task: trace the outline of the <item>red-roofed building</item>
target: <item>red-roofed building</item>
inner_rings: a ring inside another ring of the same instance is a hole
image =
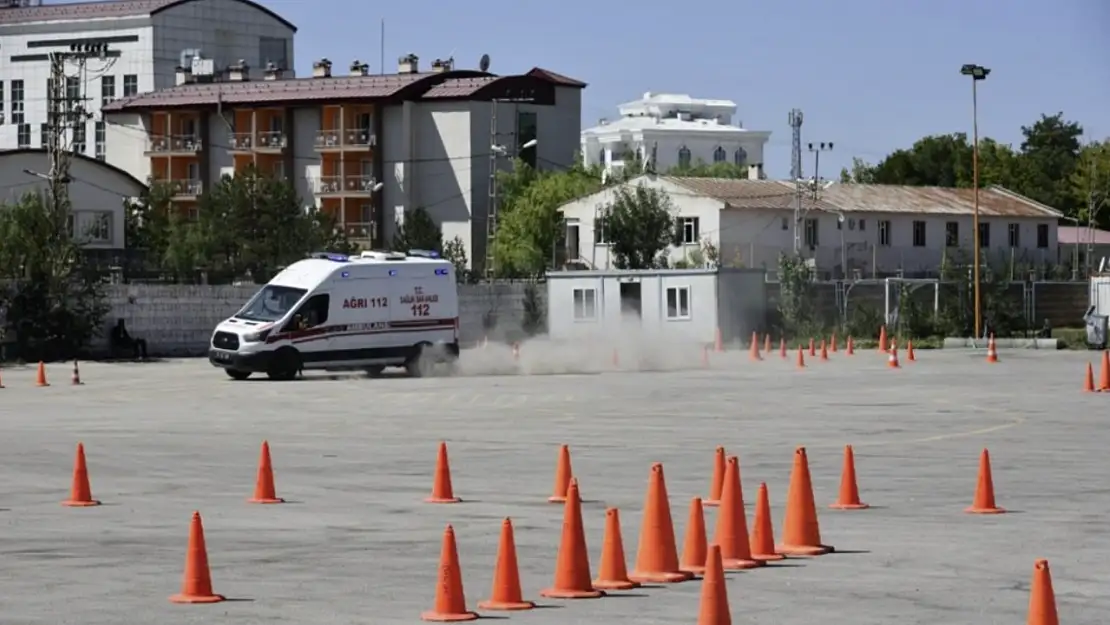
[[[326,58],[315,63],[312,77],[292,79],[277,68],[266,68],[262,80],[250,79],[251,68],[234,64],[214,77],[198,77],[182,69],[178,86],[113,102],[104,109],[108,126],[108,160],[140,177],[172,181],[178,190],[177,201],[187,210],[219,178],[251,166],[292,180],[306,204],[335,215],[352,238],[377,248],[388,244],[407,211],[422,207],[442,226],[445,240],[461,237],[471,262],[485,260],[491,171],[509,167],[514,154],[542,169],[571,166],[578,151],[582,82],[538,68],[519,75],[498,76],[484,71],[455,69],[453,61],[436,61],[423,72],[415,54],[400,58],[396,73],[371,74],[366,63],[355,61],[342,76]]]

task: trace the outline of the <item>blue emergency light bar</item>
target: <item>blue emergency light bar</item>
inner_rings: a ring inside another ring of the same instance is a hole
[[[330,252],[316,252],[309,255],[309,258],[325,260],[329,260],[335,262],[349,262],[350,258],[348,255]]]
[[[407,251],[407,256],[418,257],[422,257],[436,259],[440,258],[440,254],[434,250],[412,249]]]
[[[447,276],[449,273],[448,269],[444,268],[438,268],[435,270],[435,274],[439,276]]]

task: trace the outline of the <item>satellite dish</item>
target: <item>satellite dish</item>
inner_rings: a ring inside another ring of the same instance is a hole
[[[480,71],[484,72],[488,71],[490,64],[490,56],[487,54],[483,54],[479,62],[479,67]]]

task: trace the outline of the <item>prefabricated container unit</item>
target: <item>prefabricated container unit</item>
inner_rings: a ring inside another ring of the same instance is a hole
[[[714,342],[719,328],[723,342],[730,343],[746,339],[753,332],[765,328],[767,307],[765,272],[760,269],[719,268],[612,271],[576,271],[552,272],[547,275],[547,319],[549,336],[554,340],[602,340],[632,331],[670,341]]]

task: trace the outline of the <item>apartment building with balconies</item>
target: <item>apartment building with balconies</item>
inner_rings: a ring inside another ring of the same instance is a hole
[[[250,80],[250,68],[236,63],[204,83],[182,70],[178,86],[114,102],[104,109],[110,135],[108,160],[141,179],[171,182],[176,190],[175,200],[183,211],[195,210],[204,191],[221,178],[253,165],[258,171],[291,180],[305,205],[333,215],[351,238],[366,246],[385,247],[408,211],[423,207],[442,228],[445,239],[462,238],[470,260],[485,258],[491,173],[510,167],[514,154],[540,169],[570,167],[576,158],[583,83],[540,68],[516,75],[498,76],[485,71],[456,69],[452,61],[435,61],[429,71],[420,71],[417,56],[401,57],[396,74],[371,74],[366,64],[355,60],[346,75],[335,75],[327,58],[315,63],[312,77],[290,79],[274,66],[264,70],[262,80]]]

